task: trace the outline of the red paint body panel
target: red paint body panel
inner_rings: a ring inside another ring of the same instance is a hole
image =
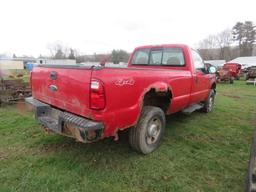
[[[118,130],[127,128],[136,124],[142,108],[144,95],[152,88],[158,91],[163,92],[170,90],[172,94],[171,103],[166,113],[169,114],[177,112],[187,107],[192,104],[206,100],[210,90],[215,81],[215,75],[203,73],[194,69],[190,48],[186,45],[168,44],[170,45],[147,46],[139,47],[135,49],[163,47],[175,47],[182,48],[185,60],[185,66],[178,67],[164,66],[135,66],[131,64],[132,53],[127,68],[102,68],[96,69],[71,67],[67,68],[51,67],[38,67],[34,68],[32,78],[32,91],[33,97],[58,108],[94,120],[104,122],[104,137],[110,136],[114,136]],[[105,92],[106,105],[103,110],[96,110],[90,109],[90,85],[91,79],[100,80],[103,84]],[[50,72],[55,71],[58,75],[56,80],[50,79]],[[58,91],[53,91],[48,88],[52,85],[57,85]]]
[[[57,107],[64,110],[83,116],[87,116],[92,112],[89,109],[89,87],[91,76],[91,69],[76,69],[54,68],[37,67],[33,69],[32,82],[32,93],[33,97],[39,100]],[[57,80],[50,79],[49,72],[52,71],[57,72],[58,75]],[[56,85],[58,88],[58,90],[54,92],[48,88],[52,85]]]
[[[227,63],[222,66],[225,67],[229,68],[231,73],[234,78],[235,76],[235,78],[239,76],[242,66],[241,64],[235,63]]]

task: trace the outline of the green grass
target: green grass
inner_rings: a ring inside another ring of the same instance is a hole
[[[236,81],[234,85],[226,84],[218,85],[215,109],[212,113],[207,114],[196,112],[190,115],[176,114],[167,118],[167,128],[163,144],[158,150],[148,156],[140,155],[133,151],[129,147],[126,133],[121,134],[121,138],[117,143],[110,138],[91,144],[76,143],[73,139],[56,135],[47,135],[40,129],[40,125],[33,119],[33,113],[22,106],[8,106],[0,108],[0,191],[90,191],[145,191],[231,191],[243,191],[249,157],[250,144],[254,127],[256,123],[256,87],[245,85],[245,81]]]
[[[24,74],[24,76],[22,78],[24,82],[29,82],[29,74]]]

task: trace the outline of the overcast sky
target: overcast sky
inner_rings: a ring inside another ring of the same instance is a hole
[[[256,21],[256,0],[238,0],[234,1],[226,0],[195,0],[191,1],[179,0],[139,0],[135,1],[131,0],[93,0],[89,1],[83,0],[1,0],[0,19],[0,53],[6,53],[20,55],[26,54],[27,55],[40,56],[38,54],[49,55],[48,45],[60,40],[65,45],[78,49],[82,53],[89,54],[96,53],[109,52],[113,49],[124,49],[131,52],[135,46],[147,44],[178,43],[185,43],[194,46],[199,41],[208,35],[217,33],[227,28],[231,28],[238,21],[243,21],[247,20]]]

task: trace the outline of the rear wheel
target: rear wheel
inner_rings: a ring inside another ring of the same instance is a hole
[[[152,152],[160,146],[162,140],[165,127],[165,115],[163,111],[163,110],[158,107],[150,106],[145,106],[142,111],[140,118],[136,126],[135,126],[130,129],[129,136],[129,142],[132,148],[139,152],[143,154],[147,154]]]
[[[212,111],[213,110],[215,95],[215,91],[212,89],[209,94],[208,98],[205,102],[204,105],[203,109],[202,107],[203,112],[207,113]]]
[[[249,161],[248,170],[246,181],[246,190],[244,191],[249,192],[255,191],[256,177],[256,161],[255,163],[256,157],[256,131],[254,131],[253,140],[252,139],[251,150],[250,157]]]

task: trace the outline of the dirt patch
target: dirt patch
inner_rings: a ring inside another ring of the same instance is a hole
[[[51,143],[43,144],[39,146],[39,151],[42,152],[49,153],[59,151],[64,151],[62,150],[68,151],[73,149],[74,148],[78,148],[81,143],[77,142],[74,140],[62,140],[64,141],[55,142]]]
[[[7,156],[3,154],[5,153],[1,152],[0,153],[0,161],[7,159]]]
[[[241,99],[241,97],[234,95],[220,94],[223,96],[224,96],[236,99]]]

